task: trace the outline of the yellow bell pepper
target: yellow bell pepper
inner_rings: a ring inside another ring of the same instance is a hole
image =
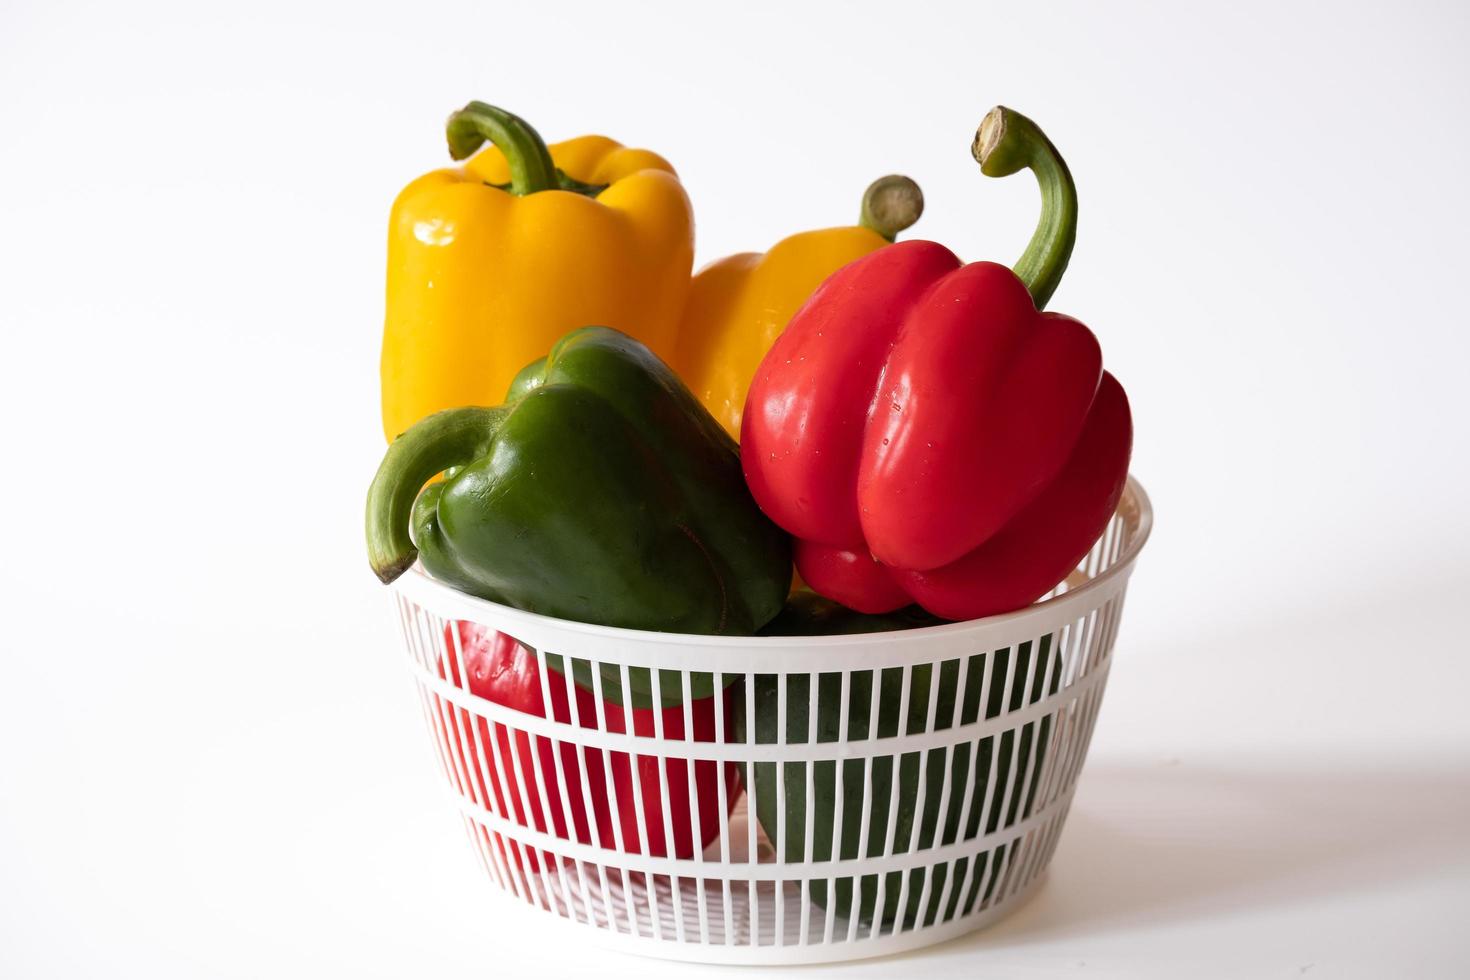
[[[516,372],[548,352],[556,338],[586,324],[612,326],[640,340],[666,359],[670,357],[689,286],[693,251],[693,220],[689,199],[668,162],[651,151],[625,148],[607,137],[587,136],[547,147],[527,123],[506,111],[474,101],[449,118],[447,134],[452,159],[469,161],[462,167],[434,171],[410,183],[395,200],[390,219],[385,320],[381,365],[383,426],[390,441],[422,417],[448,407],[500,404]]]
[[[695,275],[681,326],[673,364],[693,392],[732,436],[739,440],[742,412],[749,385],[762,359],[793,315],[827,277],[843,266],[893,241],[896,234],[913,224],[922,213],[923,201],[919,186],[907,177],[892,175],[873,182],[864,196],[858,225],[803,232],[784,239],[765,253],[741,253],[713,262]]]

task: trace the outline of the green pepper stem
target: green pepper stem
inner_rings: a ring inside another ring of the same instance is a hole
[[[509,191],[517,196],[560,188],[557,172],[550,153],[540,135],[521,118],[500,108],[476,101],[472,101],[449,117],[445,128],[450,155],[455,160],[464,160],[481,148],[486,141],[491,142],[502,151],[508,163],[511,176]]]
[[[1037,309],[1043,309],[1055,291],[1068,264],[1075,242],[1078,204],[1074,182],[1066,164],[1052,143],[1030,119],[1008,108],[996,106],[983,118],[971,149],[984,174],[994,177],[1007,176],[1031,168],[1039,184],[1042,203],[1040,220],[1027,247],[1013,269],[1031,293]]]
[[[859,225],[875,232],[891,243],[898,233],[913,225],[922,214],[924,203],[922,191],[915,181],[903,175],[888,175],[875,180],[864,193],[860,212]]]
[[[384,583],[392,582],[414,564],[418,553],[408,531],[413,504],[423,486],[437,474],[453,466],[463,465],[484,454],[507,409],[467,407],[442,411],[423,418],[391,443],[370,486],[366,507],[366,537],[370,566]]]

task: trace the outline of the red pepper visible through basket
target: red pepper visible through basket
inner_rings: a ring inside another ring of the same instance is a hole
[[[616,812],[624,852],[642,853],[637,822],[638,808],[629,753],[611,751],[605,763],[601,749],[582,748],[587,788],[584,792],[576,744],[559,742],[560,765],[568,787],[565,808],[552,740],[538,735],[534,757],[529,733],[495,723],[493,745],[488,720],[436,697],[434,725],[451,753],[452,780],[470,782],[461,791],[519,824],[553,836],[611,849],[619,847],[612,816]],[[546,718],[538,660],[531,650],[505,634],[465,621],[446,625],[439,674],[462,688],[453,644],[456,625],[470,693],[534,717]],[[694,857],[691,830],[697,805],[700,851],[719,835],[721,821],[716,761],[694,761],[694,788],[689,787],[689,760],[666,757],[663,761],[676,858]],[[649,855],[668,856],[658,757],[638,754],[636,764]],[[694,741],[715,741],[715,705],[713,696],[690,701]],[[547,679],[554,721],[572,724],[565,678],[553,672]],[[680,741],[686,738],[683,705],[662,709],[662,739]],[[597,707],[593,693],[573,684],[580,727],[597,729]],[[607,732],[627,732],[624,707],[606,699],[602,705]],[[541,867],[534,849],[518,848],[492,834],[503,856],[521,868],[520,849],[530,852],[527,863],[533,871]],[[653,708],[631,708],[633,735],[654,736]],[[739,794],[737,768],[725,763],[726,811],[733,809]],[[539,764],[546,791],[544,799],[535,767]],[[724,693],[727,719],[732,706],[728,688]],[[595,837],[588,825],[589,797]],[[567,812],[574,824],[569,834]]]
[[[1099,344],[1084,324],[1063,315],[1040,312],[1061,279],[1075,241],[1076,195],[1068,169],[1050,142],[1028,118],[999,107],[985,116],[973,149],[984,173],[997,177],[1032,168],[1042,188],[1042,218],[1015,271],[987,261],[965,265],[941,244],[917,240],[887,246],[845,266],[820,286],[775,342],[756,373],[743,414],[741,462],[760,508],[795,537],[797,570],[812,589],[862,613],[881,613],[914,603],[947,620],[975,618],[1026,606],[1075,569],[1112,516],[1126,481],[1133,434],[1124,389],[1103,369]]]

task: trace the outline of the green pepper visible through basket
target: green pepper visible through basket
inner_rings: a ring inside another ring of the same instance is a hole
[[[1000,734],[955,746],[927,750],[921,804],[920,751],[898,755],[897,800],[893,798],[895,755],[877,754],[869,764],[861,757],[843,760],[840,776],[836,760],[782,763],[785,807],[778,807],[776,762],[755,762],[754,806],[763,831],[778,849],[784,822],[784,861],[830,861],[882,856],[892,837],[892,854],[950,844],[992,833],[1030,815],[1050,744],[1053,722],[1046,716]],[[979,720],[982,686],[987,690],[984,718],[993,719],[1060,690],[1062,661],[1049,633],[1037,641],[965,658],[964,701],[959,707],[958,724],[971,724]],[[779,733],[777,675],[755,675],[753,727],[743,695],[735,696],[736,741],[806,743],[810,725],[811,684],[816,676],[817,742],[840,741],[843,691],[841,673],[787,674],[786,733]],[[911,868],[903,915],[904,927],[944,920],[989,898],[1015,845],[1005,844],[954,862],[953,873],[972,882],[963,895],[957,882],[943,909],[947,866]],[[904,669],[881,670],[876,725],[873,718],[873,671],[852,672],[847,707],[847,740],[858,748],[871,739],[898,735]],[[854,896],[854,877],[838,877],[835,883],[835,912],[872,923],[880,890],[877,874],[861,878]],[[937,730],[955,726],[962,660],[941,663],[934,717]],[[905,733],[926,732],[933,667],[923,663],[912,669]],[[897,919],[903,873],[894,871],[882,875],[884,926]],[[828,906],[828,882],[819,878],[810,883],[813,901]],[[839,787],[842,804],[840,846],[833,848]],[[813,812],[808,814],[806,766],[813,766]],[[927,905],[920,909],[925,874],[933,873]],[[803,848],[809,817],[814,831],[810,855]],[[863,819],[865,793],[872,797],[866,826]],[[993,770],[994,785],[987,802],[986,789]],[[743,764],[741,778],[752,786]],[[1033,670],[1033,646],[1040,650]],[[941,796],[947,799],[941,821]]]

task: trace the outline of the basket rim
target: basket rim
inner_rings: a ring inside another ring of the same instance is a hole
[[[465,610],[484,610],[485,618],[478,621],[499,623],[513,630],[515,624],[637,645],[671,645],[735,650],[759,647],[771,650],[797,648],[808,650],[838,647],[871,646],[955,638],[974,633],[989,633],[1003,627],[1044,616],[1061,605],[1074,605],[1116,579],[1129,575],[1138,554],[1151,535],[1154,511],[1149,496],[1137,479],[1129,475],[1118,507],[1129,501],[1137,514],[1136,528],[1112,565],[1075,589],[1006,613],[935,626],[859,634],[841,634],[818,636],[733,636],[656,631],[604,626],[535,613],[468,594],[430,576],[418,561],[392,586],[394,590],[448,601]]]

